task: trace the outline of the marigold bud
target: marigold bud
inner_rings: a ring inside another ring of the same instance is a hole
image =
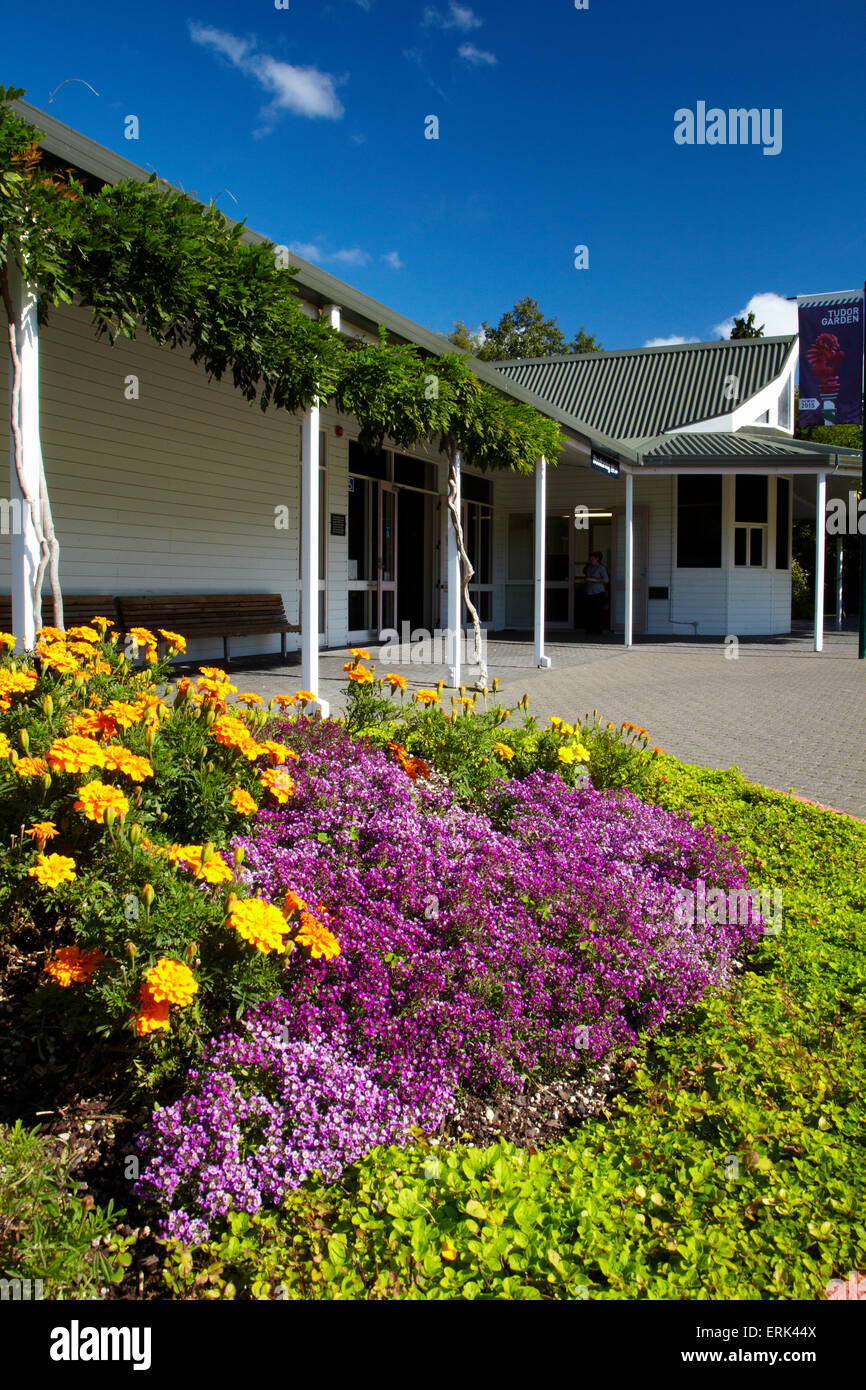
[[[103,823],[110,829],[114,826],[117,820],[117,811],[115,807],[107,807],[103,814]]]
[[[130,843],[134,846],[138,844],[141,837],[141,828],[139,824],[135,823],[129,829],[128,835]]]
[[[211,701],[209,701],[205,710],[205,721],[207,726],[210,727],[217,716],[217,711],[215,703]]]
[[[153,887],[147,882],[141,890],[141,898],[149,912],[149,910],[155,899],[155,893]]]
[[[233,856],[233,861],[236,867],[238,867],[243,863],[245,856],[245,851],[243,847],[240,846],[235,849]]]
[[[208,842],[202,847],[201,860],[202,865],[206,864],[212,859],[215,852],[215,848],[212,842]]]
[[[53,697],[49,694],[45,696],[42,707],[45,714],[49,717],[53,714],[54,706]]]
[[[26,728],[22,728],[19,732],[19,742],[25,753],[29,750],[30,741],[28,732]]]
[[[50,773],[46,771],[41,780],[43,788],[46,792],[49,790],[52,784],[52,777]]]
[[[213,773],[215,768],[215,764],[210,760],[205,766],[208,773]]]

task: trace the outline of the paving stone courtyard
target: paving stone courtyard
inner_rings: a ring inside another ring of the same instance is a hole
[[[549,670],[535,669],[532,642],[497,634],[487,642],[488,675],[500,678],[499,699],[510,706],[528,692],[531,711],[542,721],[557,713],[571,722],[596,708],[606,720],[629,720],[648,729],[655,744],[684,761],[722,769],[736,764],[750,780],[813,800],[860,818],[866,818],[866,662],[858,662],[855,632],[827,632],[824,652],[814,653],[809,633],[771,639],[741,640],[736,658],[727,657],[724,639],[639,641],[628,651],[615,636],[592,642],[548,642],[546,650],[553,664]],[[290,664],[233,662],[232,679],[241,688],[268,697],[295,692],[300,684],[300,659],[290,657]],[[379,665],[376,645],[368,648],[378,671],[397,670],[409,680],[409,691],[433,684],[446,673],[441,666],[414,664],[410,647],[399,648],[400,660]],[[336,714],[341,710],[348,650],[322,652],[320,693]],[[465,682],[472,684],[472,669],[464,668]]]

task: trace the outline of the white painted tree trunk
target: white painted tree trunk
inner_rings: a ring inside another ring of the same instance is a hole
[[[449,468],[447,502],[451,528],[455,539],[461,572],[461,588],[464,601],[472,622],[474,638],[473,661],[479,672],[475,686],[480,691],[488,688],[488,674],[484,650],[480,617],[469,593],[469,586],[474,570],[466,550],[462,524],[457,450],[448,449]],[[460,635],[459,604],[456,608],[455,636],[449,638],[459,645]],[[449,573],[449,585],[452,578]]]

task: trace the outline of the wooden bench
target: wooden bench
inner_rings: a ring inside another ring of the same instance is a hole
[[[90,625],[93,616],[104,616],[116,624],[118,619],[114,597],[102,595],[67,595],[63,593],[64,627]],[[0,630],[12,631],[12,601],[10,595],[0,595]],[[54,626],[54,608],[53,597],[43,593],[42,604],[42,621],[44,626]]]
[[[188,639],[219,637],[223,640],[225,664],[230,662],[230,637],[280,633],[282,658],[286,658],[286,633],[300,633],[299,625],[288,622],[281,594],[245,594],[159,595],[123,596],[117,598],[118,624],[125,633],[140,625],[158,633],[159,628],[179,633]]]

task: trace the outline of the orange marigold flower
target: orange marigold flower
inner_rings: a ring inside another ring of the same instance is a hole
[[[314,692],[306,690],[299,690],[294,697],[296,701],[303,703],[317,702],[317,697]]]
[[[298,760],[298,754],[280,742],[272,740],[263,741],[259,746],[263,750],[267,750],[271,760],[273,766],[281,765],[287,761],[287,759]]]
[[[300,912],[306,909],[306,904],[292,889],[286,891],[283,904],[283,910],[287,915],[296,912]]]
[[[240,787],[235,787],[232,792],[230,797],[231,803],[235,810],[242,814],[247,815],[255,813],[258,808],[257,804],[253,797],[244,789]]]
[[[48,762],[52,770],[73,773],[85,772],[97,767],[104,767],[104,751],[95,740],[79,735],[72,735],[65,738],[56,739],[49,747],[47,755]]]
[[[104,739],[110,738],[116,732],[117,722],[114,717],[101,710],[92,710],[84,713],[70,716],[67,722],[70,729],[75,733],[93,738],[100,737]]]
[[[338,939],[317,919],[305,910],[300,913],[300,927],[294,939],[300,944],[308,947],[313,958],[321,957],[328,959],[341,953]]]
[[[141,719],[145,710],[138,705],[113,699],[105,708],[104,713],[114,719],[116,725],[124,729],[130,727]]]
[[[440,695],[438,690],[420,689],[413,694],[413,701],[427,705],[440,702]]]
[[[0,632],[0,647],[14,647],[16,640],[14,633],[4,632]]]
[[[45,855],[41,853],[37,856],[36,864],[28,870],[28,875],[35,878],[40,885],[44,887],[57,888],[61,883],[73,881],[76,876],[74,859],[56,854]]]
[[[104,634],[107,628],[114,626],[114,621],[102,615],[96,615],[91,618],[91,624]]]
[[[507,761],[513,759],[514,755],[514,750],[508,745],[502,742],[494,742],[493,746],[493,751],[500,757]]]
[[[96,823],[103,823],[105,810],[114,809],[122,819],[129,812],[129,801],[120,790],[111,785],[95,780],[86,784],[80,789],[79,798],[74,804],[74,809],[83,812],[87,818]]]
[[[154,775],[153,769],[149,761],[144,757],[133,753],[129,750],[119,745],[109,745],[104,750],[105,761],[104,766],[108,769],[118,771],[129,777],[132,781],[140,783]]]
[[[0,671],[0,690],[4,694],[25,694],[31,692],[35,687],[38,679],[34,671]]]
[[[38,852],[41,853],[47,840],[56,837],[58,833],[55,824],[49,821],[36,822],[25,832],[36,840]]]
[[[262,705],[263,702],[262,697],[254,693],[244,692],[239,692],[236,697],[236,701],[249,706],[258,705]]]
[[[180,961],[168,958],[161,958],[154,967],[145,972],[145,978],[151,995],[158,1004],[165,1002],[183,1007],[188,1005],[200,988],[188,966]]]
[[[357,660],[370,660],[370,653],[366,649],[354,648],[350,648],[350,654]]]
[[[6,734],[0,733],[0,757],[5,758],[9,758],[13,750],[10,742]]]
[[[67,987],[74,983],[86,983],[94,972],[107,958],[101,950],[97,949],[84,953],[76,946],[58,948],[51,960],[44,965],[44,970],[62,986]]]
[[[48,768],[47,762],[42,758],[25,757],[19,759],[15,766],[15,772],[20,778],[35,777],[41,777],[47,772]]]
[[[236,692],[237,687],[226,679],[221,680],[214,678],[202,677],[195,683],[203,693],[217,700],[225,700],[229,694]]]
[[[283,708],[288,708],[292,706],[296,703],[296,697],[288,695],[280,695],[275,697],[274,698],[274,702]]]
[[[65,630],[54,626],[46,625],[37,630],[36,636],[40,641],[64,643],[65,639]]]
[[[144,1036],[156,1030],[169,1028],[169,1004],[168,1000],[156,1001],[148,985],[144,983],[140,987],[139,1002],[139,1011],[135,1018],[135,1028],[137,1036]]]
[[[160,634],[170,646],[174,647],[177,653],[185,653],[187,644],[186,638],[182,635],[169,630],[159,629]]]
[[[348,679],[359,684],[366,684],[373,683],[375,679],[373,672],[367,668],[363,667],[357,667],[349,671],[348,675]]]
[[[166,852],[170,861],[175,864],[182,862],[192,866],[196,869],[201,865],[202,847],[195,845],[181,845],[177,844],[169,847]]]
[[[240,936],[262,953],[276,952],[283,955],[287,949],[285,935],[288,929],[286,921],[279,909],[259,899],[249,899],[234,901],[227,919],[227,925],[237,931]]]
[[[234,876],[232,870],[220,855],[215,855],[211,858],[197,867],[195,877],[200,880],[213,884],[231,881]]]
[[[68,628],[66,634],[67,640],[70,639],[90,644],[95,643],[99,641],[99,634],[94,628],[85,625]]]
[[[385,683],[389,685],[392,690],[399,689],[403,692],[407,687],[407,680],[401,675],[394,673],[388,673],[384,678]]]
[[[294,793],[294,784],[285,767],[264,769],[259,779],[261,785],[274,796],[280,804],[285,804]]]
[[[129,635],[139,644],[145,646],[155,646],[157,642],[156,636],[148,629],[144,627],[139,626],[129,629]]]

